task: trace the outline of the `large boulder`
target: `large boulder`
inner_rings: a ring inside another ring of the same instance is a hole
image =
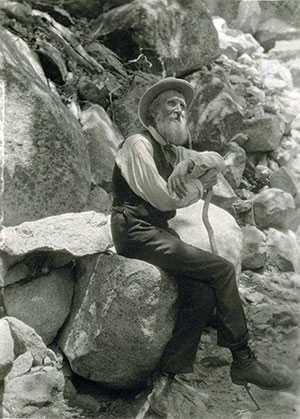
[[[49,406],[62,401],[63,395],[64,379],[62,371],[60,371],[55,367],[50,366],[48,367],[44,367],[37,370],[33,370],[26,374],[5,381],[4,385],[0,390],[3,395],[2,398],[2,406],[4,410],[4,417],[9,418],[26,417],[32,417],[33,414],[39,411],[42,406]]]
[[[238,29],[244,32],[250,33],[253,35],[256,31],[259,24],[262,16],[261,17],[262,12],[260,6],[260,2],[255,0],[250,1],[244,0],[239,3],[238,8],[238,12],[236,20],[233,25]]]
[[[32,0],[32,5],[40,9],[45,10],[49,12],[57,13],[57,8],[60,7],[63,9],[65,9],[73,15],[79,18],[85,18],[83,17],[93,18],[97,17],[100,13],[102,9],[101,10],[101,5],[102,1],[96,0],[59,0],[55,2],[52,0]]]
[[[144,131],[144,128],[139,121],[138,112],[138,107],[141,97],[150,86],[159,80],[159,78],[145,73],[140,76],[137,72],[134,76],[130,85],[123,93],[120,97],[113,102],[112,111],[114,115],[114,120],[124,137]]]
[[[275,150],[277,148],[284,133],[285,125],[281,117],[275,115],[267,114],[261,117],[254,117],[250,119],[244,121],[243,131],[248,137],[248,139],[243,146],[246,152],[269,151]]]
[[[24,284],[20,283],[2,288],[3,300],[7,315],[17,318],[33,328],[43,339],[46,344],[51,344],[69,313],[72,300],[74,283],[72,278],[70,269],[66,268],[62,268],[54,271],[47,275],[32,280]]]
[[[285,22],[280,19],[274,18],[270,18],[270,19],[262,21],[259,25],[255,33],[255,37],[260,44],[264,47],[265,51],[268,51],[274,47],[277,41],[285,40],[289,40],[299,38],[300,34],[300,30],[290,24]]]
[[[106,45],[126,61],[137,60],[137,65],[139,69],[150,73],[172,75],[180,76],[202,66],[211,63],[218,53],[218,37],[211,18],[202,2],[198,0],[150,0],[146,2],[142,0],[137,0],[113,9],[99,16],[94,23],[91,35],[103,41]]]
[[[277,188],[289,193],[293,196],[297,194],[298,188],[296,177],[292,171],[285,167],[282,167],[272,173],[270,177],[270,186],[273,188]]]
[[[265,264],[267,259],[266,246],[266,238],[265,234],[256,227],[251,225],[247,225],[242,227],[243,237],[242,265],[243,269],[249,269],[253,270],[262,268]]]
[[[77,275],[74,299],[70,317],[63,329],[59,343],[63,351],[69,360],[73,371],[82,376],[110,387],[119,388],[128,388],[136,386],[144,382],[149,374],[156,368],[165,346],[171,336],[174,325],[175,308],[174,304],[177,296],[175,284],[154,266],[138,260],[129,259],[116,255],[99,254],[81,259]]]
[[[82,256],[106,251],[112,244],[108,219],[104,214],[97,213],[93,211],[78,213],[68,213],[46,218],[31,222],[26,222],[14,227],[7,227],[2,230],[0,246],[0,250],[12,256],[23,256],[31,252],[44,251],[60,252],[67,253],[74,256]]]
[[[93,211],[102,213],[106,215],[110,215],[112,206],[113,199],[111,195],[102,188],[98,186],[94,186],[89,195],[88,200],[84,209],[86,211]]]
[[[1,46],[0,83],[1,87],[0,92],[5,138],[3,154],[3,181],[4,185],[1,189],[1,196],[4,225],[15,225],[27,221],[71,211],[80,211],[85,205],[89,191],[91,178],[86,139],[79,124],[60,100],[58,96],[52,92],[35,55],[31,52],[26,43],[1,27],[0,29]]]
[[[270,227],[281,229],[288,229],[296,216],[295,207],[295,202],[291,194],[288,193],[276,188],[271,188],[269,189],[265,189],[255,196],[253,203],[255,221],[258,227],[262,229],[266,229]]]
[[[196,87],[196,93],[195,98],[191,112],[189,123],[192,135],[194,147],[199,150],[211,150],[219,152],[223,151],[224,147],[235,135],[241,131],[243,118],[236,104],[233,100],[234,91],[228,92],[228,88],[220,90],[216,96],[212,98],[206,96],[204,91],[198,86],[202,79],[198,80],[193,76]],[[218,89],[218,84],[223,82],[215,77],[211,82],[212,92]]]
[[[132,2],[134,0],[100,0],[101,7],[103,12],[106,12],[111,9],[122,5],[125,4]]]
[[[270,58],[276,58],[282,62],[286,62],[299,56],[300,46],[300,39],[295,39],[297,40],[282,41],[278,41],[275,46],[269,53]]]
[[[300,247],[297,242],[296,236],[290,231],[287,233],[279,231],[273,228],[269,228],[266,233],[267,237],[266,243],[267,247],[267,254],[268,264],[277,268],[284,272],[295,272],[300,273]]]
[[[214,17],[213,21],[218,33],[219,39],[219,44],[220,48],[223,53],[232,57],[236,57],[246,53],[250,55],[254,53],[262,53],[263,49],[250,33],[245,33],[240,30],[236,29],[229,28],[226,23],[225,20],[219,17]]]
[[[227,211],[210,203],[208,214],[210,222],[213,228],[219,255],[230,261],[235,265],[237,273],[240,273],[243,239],[243,235],[241,230],[234,219]],[[190,244],[207,251],[211,251],[210,243],[207,231],[202,220],[202,214],[204,202],[201,200],[196,203],[188,207],[178,210],[175,218],[169,221],[170,226],[178,232],[182,240]]]
[[[42,339],[33,329],[24,323],[12,317],[6,317],[0,320],[0,332],[1,336],[0,345],[0,374],[3,370],[1,362],[11,351],[10,358],[10,370],[5,375],[0,377],[1,411],[1,417],[9,418],[30,417],[44,417],[39,410],[47,405],[49,415],[46,417],[57,417],[59,416],[51,416],[55,409],[52,411],[54,405],[63,407],[63,399],[64,377],[58,359],[53,351],[47,348]],[[62,414],[58,417],[66,417]],[[1,343],[6,344],[3,348]]]
[[[88,142],[88,147],[90,159],[92,178],[94,184],[102,187],[106,190],[110,191],[111,189],[112,176],[117,149],[120,143],[124,140],[119,130],[102,107],[98,105],[93,105],[81,113],[81,121],[83,130],[86,134]]]
[[[73,371],[84,377],[114,388],[130,388],[145,382],[146,378],[157,366],[161,355],[174,327],[175,303],[177,295],[175,284],[171,278],[154,266],[138,260],[125,258],[117,255],[100,254],[82,258],[79,265],[71,314],[62,331],[59,343],[69,360]],[[241,264],[242,234],[233,217],[223,210],[212,204],[209,209],[209,217],[215,233],[219,254],[233,263],[239,274]],[[201,219],[203,202],[201,201],[189,207],[179,210],[177,216],[169,223],[179,234],[183,240],[204,250],[211,251],[208,235]]]

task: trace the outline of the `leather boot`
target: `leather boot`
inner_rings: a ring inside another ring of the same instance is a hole
[[[170,374],[165,372],[161,372],[158,376],[154,382],[154,384],[150,399],[150,406],[154,413],[161,417],[167,417],[169,404],[169,396],[171,388],[171,385],[174,379],[174,374]]]
[[[257,360],[255,355],[248,346],[246,349],[236,351],[232,351],[233,359],[230,372],[231,379],[234,384],[245,386],[249,383],[253,384],[263,389],[272,390],[278,390],[285,389],[291,386],[293,383],[291,376],[291,372],[283,365],[271,366]]]

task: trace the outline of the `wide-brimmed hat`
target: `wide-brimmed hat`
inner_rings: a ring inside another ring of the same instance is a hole
[[[192,104],[194,96],[194,91],[192,85],[188,82],[184,80],[172,77],[168,77],[161,80],[156,83],[148,89],[142,97],[139,103],[138,113],[140,120],[144,127],[148,127],[151,123],[150,116],[148,112],[149,106],[154,99],[161,93],[165,91],[172,90],[176,91],[180,93],[184,96],[186,102],[187,110],[188,111]]]

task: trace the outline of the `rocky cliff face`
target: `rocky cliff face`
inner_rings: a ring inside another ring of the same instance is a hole
[[[216,185],[209,215],[218,241],[219,253],[235,263],[252,334],[261,347],[280,358],[285,350],[285,363],[295,368],[300,264],[300,202],[299,195],[300,95],[298,2],[229,1],[164,0],[102,1],[6,1],[0,4],[0,147],[1,151],[0,194],[1,233],[0,258],[0,387],[5,417],[27,416],[34,417],[84,417],[101,411],[105,417],[133,418],[140,401],[119,399],[113,392],[97,400],[89,395],[78,393],[71,381],[73,373],[106,386],[126,390],[144,384],[155,368],[174,325],[177,291],[172,279],[146,263],[116,256],[108,228],[111,202],[111,176],[117,147],[128,135],[141,129],[137,115],[138,99],[152,83],[167,75],[175,75],[191,82],[197,94],[188,119],[194,150],[217,150],[226,159],[226,169]],[[194,375],[182,378],[194,385],[181,390],[173,388],[173,418],[218,417],[231,416],[236,408],[226,392],[233,391],[223,370],[230,362],[214,344],[214,333],[206,331],[200,348]],[[172,224],[187,242],[209,251],[209,241],[201,221],[202,203],[180,211]],[[274,401],[259,395],[271,418],[292,417],[295,391]],[[62,397],[71,399],[85,411],[69,410]],[[233,396],[248,410],[244,397],[238,390]],[[219,402],[214,402],[212,389],[218,388]],[[69,366],[60,372],[62,358]],[[56,355],[45,344],[55,349]]]

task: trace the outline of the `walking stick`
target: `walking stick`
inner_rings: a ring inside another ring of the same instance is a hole
[[[202,219],[207,231],[210,243],[211,249],[214,254],[218,255],[218,251],[215,238],[213,229],[210,223],[208,213],[209,206],[213,193],[213,192],[212,188],[210,188],[207,193],[207,195],[205,199],[202,214]]]
[[[213,193],[212,187],[207,191],[207,195],[205,199],[202,214],[202,219],[207,231],[209,239],[212,252],[214,254],[218,255],[218,251],[215,238],[213,229],[209,221],[208,212],[209,206]],[[253,395],[249,386],[248,383],[244,386],[245,388],[252,401],[253,401],[257,408],[257,410],[260,410],[260,407]]]

